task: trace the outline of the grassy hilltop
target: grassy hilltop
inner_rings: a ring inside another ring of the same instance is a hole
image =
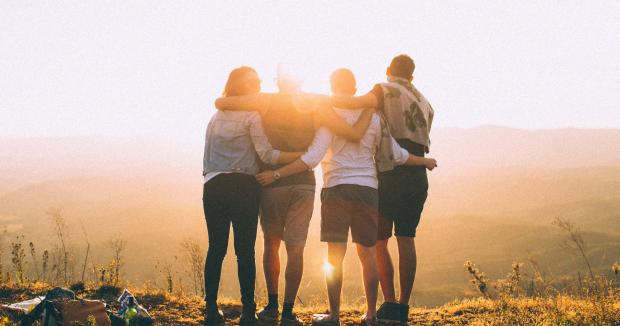
[[[503,296],[495,298],[477,298],[455,301],[436,308],[413,308],[410,313],[410,325],[591,325],[620,325],[620,292],[614,287],[602,292],[585,294],[581,296],[562,295],[546,298]],[[202,299],[196,296],[176,295],[143,288],[130,288],[136,296],[138,301],[153,315],[158,325],[202,325],[202,313],[204,305]],[[0,302],[4,304],[44,294],[51,286],[41,283],[20,286],[4,286],[0,288]],[[102,299],[116,309],[115,299],[120,288],[103,287],[96,289],[91,289],[80,293],[80,297]],[[228,324],[237,325],[241,310],[238,301],[223,299],[220,303]],[[340,321],[344,325],[359,325],[359,318],[362,313],[361,306],[344,306]],[[312,314],[326,311],[326,305],[298,307],[298,316],[310,325]],[[0,325],[12,325],[19,319],[2,313]]]

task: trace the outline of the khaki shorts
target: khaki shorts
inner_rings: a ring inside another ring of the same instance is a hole
[[[306,242],[309,226],[313,211],[315,191],[315,185],[300,184],[296,185],[263,188],[261,203],[260,223],[265,239],[279,239],[284,241],[286,245],[297,246],[304,246]]]
[[[348,242],[349,227],[351,230],[351,235],[354,242],[370,248],[376,244],[378,231],[378,190],[370,187],[350,184],[344,184],[322,189],[321,196],[321,241],[326,242]]]

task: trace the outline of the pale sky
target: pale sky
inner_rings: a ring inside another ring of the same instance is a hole
[[[227,1],[46,1],[2,0],[0,4],[0,137],[98,135],[133,136],[153,136],[184,141],[202,141],[205,127],[214,110],[212,103],[221,92],[230,69],[247,64],[258,69],[265,91],[274,91],[273,79],[279,62],[304,80],[304,91],[327,92],[329,74],[334,68],[349,67],[357,75],[359,93],[365,93],[376,83],[384,80],[385,68],[394,55],[408,52],[416,61],[415,83],[436,109],[436,127],[467,127],[494,124],[530,129],[567,127],[602,128],[620,128],[620,109],[617,99],[620,94],[620,1],[315,1],[293,2]]]

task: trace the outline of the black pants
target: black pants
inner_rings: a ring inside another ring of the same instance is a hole
[[[241,297],[242,304],[246,307],[254,307],[254,297],[256,272],[255,259],[255,242],[256,238],[261,187],[255,180],[254,176],[237,173],[219,174],[205,184],[203,190],[203,206],[208,230],[209,244],[205,267],[205,298],[208,309],[217,307],[217,300],[223,260],[227,251],[230,227],[232,223],[234,235],[234,247],[237,260]]]

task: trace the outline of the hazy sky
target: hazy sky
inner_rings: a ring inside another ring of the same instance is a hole
[[[248,65],[256,67],[263,80],[263,89],[273,91],[277,63],[282,63],[304,80],[304,91],[328,92],[329,71],[339,67],[349,67],[357,74],[359,93],[368,91],[374,83],[384,80],[385,68],[394,55],[408,52],[416,61],[415,83],[437,110],[436,126],[470,127],[485,124],[497,124],[524,128],[589,127],[620,127],[620,110],[617,99],[620,94],[620,1],[344,1],[265,2],[255,1],[45,1],[1,0],[0,5],[0,136],[57,136],[94,134],[127,136],[144,135],[183,140],[202,140],[205,127],[213,111],[212,102],[222,91],[228,72],[234,67]]]

